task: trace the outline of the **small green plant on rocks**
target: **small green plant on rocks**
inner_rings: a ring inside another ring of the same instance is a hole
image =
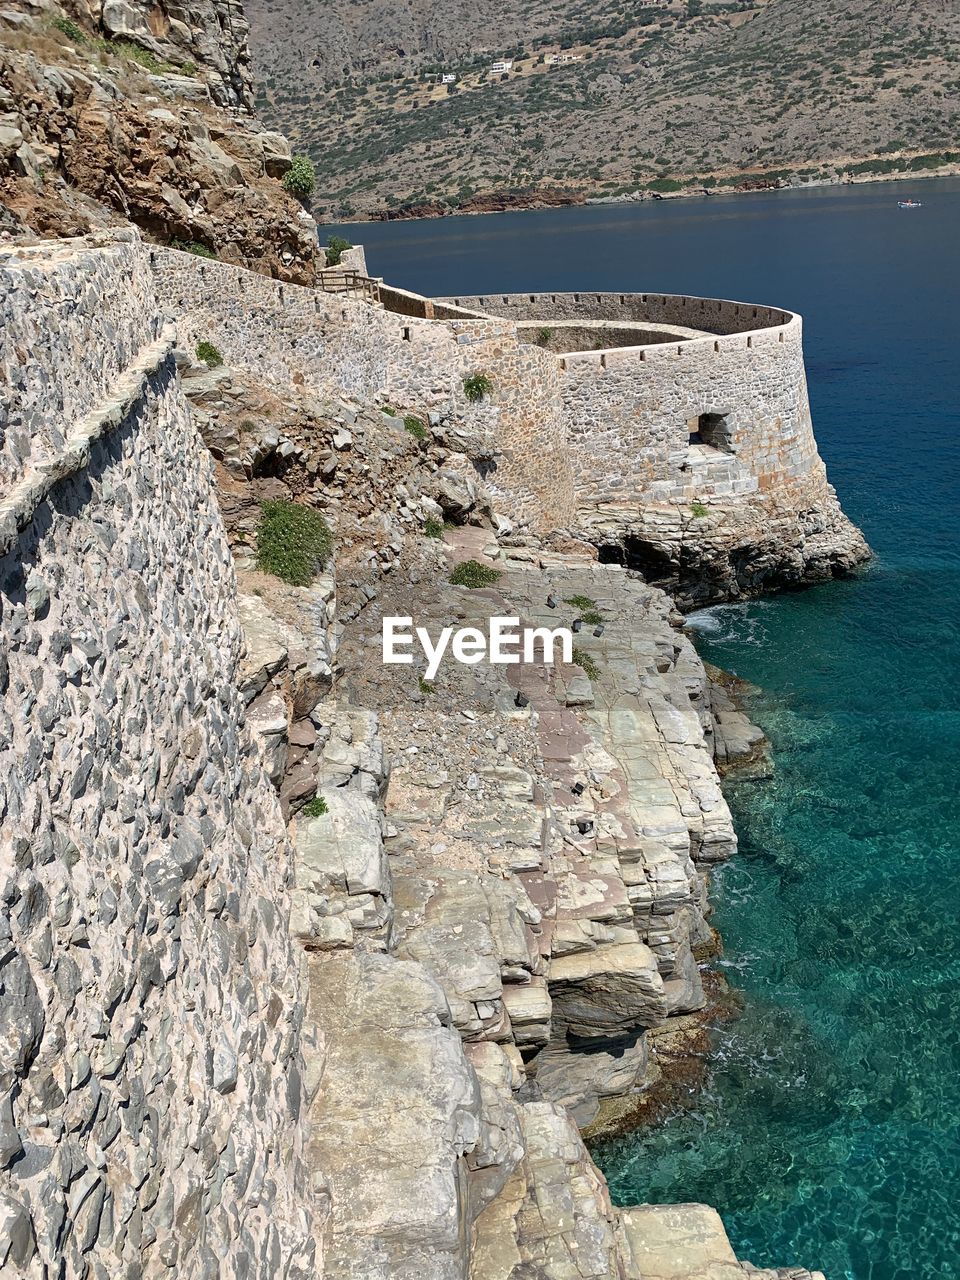
[[[422,441],[426,439],[428,434],[424,424],[418,417],[411,415],[407,415],[403,420],[406,431],[418,441]]]
[[[196,347],[196,354],[199,359],[204,362],[211,368],[220,367],[223,363],[222,355],[214,345],[208,341],[199,341]]]
[[[328,560],[332,546],[332,535],[321,515],[310,508],[288,500],[270,500],[263,503],[257,534],[257,564],[260,569],[277,577],[291,585],[300,586],[310,585]]]
[[[183,253],[196,253],[196,257],[211,257],[216,260],[216,253],[198,241],[179,241],[173,238],[170,242],[170,248],[176,248]]]
[[[396,408],[392,405],[386,404],[382,406],[382,412],[387,415],[392,417],[396,417]]]
[[[304,806],[303,811],[304,815],[311,818],[323,816],[329,812],[327,803],[323,796],[318,793]]]
[[[449,581],[454,585],[463,586],[473,590],[491,585],[502,576],[501,572],[472,559],[459,563],[450,574]]]
[[[493,381],[484,373],[477,373],[465,379],[463,385],[464,394],[470,403],[479,403],[493,391]]]
[[[326,261],[328,266],[337,266],[341,264],[342,257],[343,253],[354,247],[350,241],[342,237],[335,235],[329,236],[326,248]]]
[[[76,22],[69,18],[62,16],[58,16],[52,20],[52,25],[69,39],[80,44],[85,44],[89,41],[86,35]]]
[[[596,608],[596,601],[589,597],[580,594],[577,594],[565,599],[565,603],[582,610]]]
[[[420,692],[424,694],[433,694],[435,690],[433,685],[423,677],[421,676],[418,681]]]
[[[695,518],[703,518],[709,515],[709,509],[704,503],[697,501],[693,501],[690,506],[691,515]]]
[[[547,325],[538,329],[536,337],[538,345],[545,345],[551,340],[554,335],[555,330]]]
[[[590,625],[600,625],[604,623],[605,619],[595,608],[582,610],[581,615],[581,620]]]
[[[129,40],[109,41],[105,46],[107,50],[115,53],[135,63],[152,74],[164,74],[175,73],[180,69],[173,64],[159,58],[149,50]]]
[[[444,524],[440,519],[431,516],[426,518],[423,527],[424,536],[431,538],[438,539],[442,538],[444,530]]]
[[[284,175],[282,181],[284,189],[299,199],[304,199],[308,197],[314,192],[316,185],[316,176],[313,164],[309,157],[305,155],[297,155],[292,158],[291,166]]]
[[[598,680],[600,676],[600,669],[588,653],[577,647],[573,647],[572,652],[572,659],[574,664],[580,667],[588,678],[592,681]]]

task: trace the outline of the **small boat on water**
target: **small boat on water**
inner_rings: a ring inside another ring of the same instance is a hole
[[[903,209],[913,209],[923,207],[920,201],[909,199],[898,201],[898,208]]]

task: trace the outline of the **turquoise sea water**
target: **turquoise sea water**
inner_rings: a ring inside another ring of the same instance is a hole
[[[774,742],[775,778],[728,788],[741,840],[741,855],[717,876],[714,893],[727,975],[744,996],[745,1016],[716,1033],[716,1057],[708,1087],[692,1110],[596,1151],[618,1202],[703,1200],[719,1208],[738,1252],[758,1264],[795,1263],[822,1268],[831,1280],[949,1280],[960,1277],[960,559],[957,542],[960,464],[960,180],[917,183],[918,212],[897,211],[898,186],[887,185],[623,208],[598,208],[350,229],[366,242],[373,271],[427,292],[611,288],[702,293],[784,305],[802,312],[816,433],[844,507],[866,532],[877,558],[863,577],[797,594],[707,611],[693,619],[703,655],[760,686],[750,709]]]

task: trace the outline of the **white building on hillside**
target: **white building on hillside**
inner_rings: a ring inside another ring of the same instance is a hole
[[[507,73],[513,68],[513,60],[501,60],[496,62],[489,67],[489,74]]]

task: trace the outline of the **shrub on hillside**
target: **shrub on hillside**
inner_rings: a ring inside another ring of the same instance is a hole
[[[316,176],[313,164],[309,157],[304,155],[297,155],[293,157],[291,165],[284,175],[282,182],[283,188],[299,199],[305,199],[312,194],[316,186]]]
[[[501,577],[501,572],[472,559],[459,563],[450,574],[449,580],[452,584],[464,586],[470,589],[476,589],[491,585]]]
[[[170,239],[170,247],[177,250],[191,253],[197,256],[215,260],[217,256],[215,252],[199,242],[193,241],[186,241],[176,238]]]
[[[87,43],[87,36],[75,21],[69,18],[62,16],[53,18],[52,25],[69,39],[76,43],[83,44]]]
[[[263,503],[257,533],[257,564],[260,569],[277,577],[291,585],[309,586],[327,562],[332,548],[332,535],[324,519],[312,509],[288,500],[270,500]]]
[[[573,663],[581,668],[586,676],[592,681],[599,679],[600,675],[600,669],[590,655],[578,647],[574,647],[572,651],[572,657]]]

